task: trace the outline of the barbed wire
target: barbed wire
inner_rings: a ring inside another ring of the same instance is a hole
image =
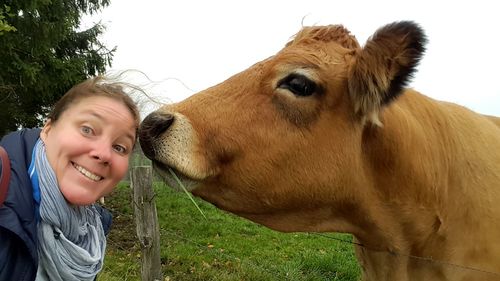
[[[453,263],[439,260],[428,257],[422,257],[414,255],[408,254],[392,251],[380,250],[372,249],[362,244],[357,242],[349,241],[329,235],[320,233],[309,232],[310,234],[323,237],[334,240],[344,243],[355,245],[363,248],[369,251],[376,252],[385,252],[389,254],[408,258],[415,259],[429,263],[433,263],[457,268],[464,270],[476,271],[477,272],[494,275],[500,277],[500,273],[496,272],[493,272],[485,270]]]
[[[273,279],[269,280],[295,280],[288,272],[284,272],[278,268],[278,265],[274,266],[267,264],[272,267],[265,267],[258,264],[250,259],[236,256],[220,250],[223,249],[215,247],[211,248],[206,245],[189,238],[185,236],[160,226],[160,237],[173,237],[179,240],[181,240],[205,253],[214,257],[231,261],[238,261],[240,264],[257,272],[263,273]],[[115,241],[112,237],[108,237],[108,245],[112,245],[121,251],[130,253],[133,249],[135,254],[140,255],[141,251],[140,246],[140,242],[136,236],[135,247],[133,248],[125,248],[120,241]],[[132,221],[131,223],[135,225],[134,217],[130,214],[124,214],[118,211],[113,211],[113,216],[127,217]],[[136,275],[140,276],[140,268],[138,266]],[[341,250],[336,250],[337,253],[345,253]],[[117,275],[121,275],[121,272],[116,271]],[[333,276],[338,272],[332,272]],[[308,234],[307,232],[302,234]],[[109,267],[108,270],[112,270]]]
[[[368,251],[381,252],[385,252],[392,255],[408,258],[434,265],[438,265],[450,267],[460,270],[470,271],[482,274],[485,274],[499,277],[500,281],[500,273],[464,265],[438,260],[431,257],[424,257],[403,253],[385,250],[375,249],[370,248],[360,243],[336,237],[335,236],[323,233],[311,232],[306,232],[308,234],[333,240],[343,243],[364,248]],[[283,276],[283,272],[279,271],[276,267],[270,270],[258,265],[250,260],[239,257],[220,251],[214,251],[206,246],[186,237],[164,228],[160,224],[160,234],[166,235],[180,239],[200,249],[213,255],[214,253],[219,257],[223,257],[230,260],[235,260],[239,261],[243,264],[261,272],[265,272],[271,276],[275,276],[277,275],[284,278],[288,278],[287,276]],[[135,225],[134,214],[126,214],[113,210],[113,215],[118,216],[127,217],[132,220],[132,224]],[[108,243],[113,244],[118,249],[125,252],[130,252],[131,249],[122,247],[120,242],[113,241],[108,239]],[[137,247],[137,251],[140,252],[140,247],[138,237],[135,243]]]
[[[310,232],[307,234],[309,234],[333,240],[339,241],[339,242],[358,246],[370,251],[382,252],[386,252],[393,255],[414,259],[415,259],[429,263],[437,264],[454,267],[463,270],[467,270],[487,274],[495,275],[500,277],[500,273],[492,272],[480,269],[448,262],[438,260],[428,257],[423,257],[407,254],[395,252],[377,250],[369,248],[362,244],[336,237],[327,234]],[[213,255],[214,253],[219,257],[224,257],[230,260],[237,260],[253,268],[254,270],[265,271],[271,276],[282,275],[284,274],[278,270],[265,268],[254,263],[249,260],[219,251],[213,251],[214,249],[207,248],[207,246],[174,232],[161,227],[160,230],[161,234],[175,237],[188,243],[200,249]],[[120,242],[116,243],[112,242],[115,247],[123,251],[129,251],[132,249],[122,247]],[[123,214],[120,216],[132,216]],[[139,248],[139,243],[137,239],[137,245]],[[137,251],[141,251],[138,247],[137,249]]]
[[[216,248],[209,248],[205,245],[199,243],[195,241],[180,235],[174,232],[169,231],[165,229],[161,228],[160,232],[177,238],[187,242],[192,245],[197,247],[201,250],[215,256],[219,257],[223,257],[229,260],[235,260],[252,268],[253,270],[263,272],[270,276],[274,276],[278,275],[286,278],[286,276],[281,276],[284,274],[275,268],[271,270],[258,265],[250,260],[239,257],[234,257],[236,256],[220,251],[216,251]]]

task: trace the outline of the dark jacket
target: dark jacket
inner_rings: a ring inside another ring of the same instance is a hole
[[[0,145],[4,147],[10,157],[11,171],[9,189],[4,203],[0,208],[0,281],[14,280],[19,281],[31,281],[35,280],[38,263],[37,244],[37,221],[35,211],[35,205],[33,195],[33,189],[30,178],[28,174],[28,169],[31,163],[33,148],[40,135],[40,129],[24,129],[5,136],[1,141]],[[111,225],[111,214],[100,206],[96,206],[100,212],[105,232],[107,234]]]

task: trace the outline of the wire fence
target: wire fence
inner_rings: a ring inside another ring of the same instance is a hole
[[[207,246],[207,244],[193,239],[185,234],[169,230],[167,226],[160,226],[160,236],[164,239],[170,240],[173,244],[178,241],[191,245],[195,249],[194,252],[211,257],[222,262],[229,261],[237,263],[244,267],[263,273],[271,280],[293,280],[285,273],[279,269],[279,265],[271,266],[264,266],[245,257],[232,255],[227,253],[220,248]],[[108,239],[108,247],[114,248],[124,252],[128,252],[130,256],[134,257],[135,263],[122,268],[106,268],[112,275],[121,278],[116,280],[140,280],[140,275],[141,269],[140,265],[141,261],[139,240],[125,241],[120,237],[111,235]],[[500,280],[500,273],[487,271],[462,265],[445,262],[429,258],[414,256],[401,253],[390,253],[390,254],[406,258],[414,259],[425,265],[432,266],[438,265],[447,267],[451,270],[456,270],[470,272],[477,278],[474,280]],[[364,246],[358,243],[339,238],[329,234],[317,233],[309,233],[310,235],[338,241],[350,245]],[[133,214],[115,213],[114,216],[121,220],[126,220],[130,226],[134,224]],[[167,275],[164,280],[173,280]],[[374,251],[371,248],[366,250]],[[127,230],[132,232],[132,229]]]
[[[114,232],[124,231],[120,227],[120,225],[125,226],[125,231],[135,231],[134,217],[132,210],[126,213],[121,213],[116,211],[113,212],[115,225],[112,229],[108,239],[108,248],[117,249],[126,253],[134,260],[134,263],[128,263],[124,262],[123,267],[111,268],[104,268],[114,276],[119,276],[118,280],[140,280],[141,264],[141,249],[138,239],[133,239],[123,240],[124,236]],[[169,230],[167,226],[160,225],[160,236],[165,239],[181,241],[190,245],[198,252],[208,255],[217,260],[237,263],[240,265],[262,273],[268,276],[269,280],[292,280],[288,274],[278,269],[279,265],[271,266],[267,265],[263,266],[247,258],[226,253],[221,248],[209,247],[205,244],[192,239],[185,234]],[[476,280],[500,280],[500,268],[497,272],[438,260],[431,257],[422,257],[404,253],[392,252],[386,252],[387,254],[410,260],[423,266],[435,266],[443,267],[447,270],[462,271],[474,276]],[[361,244],[336,237],[330,234],[318,233],[309,233],[313,236],[321,237],[334,240],[354,246],[361,247],[367,251],[381,251],[368,248]],[[151,163],[142,154],[137,154],[133,163],[140,165],[147,165]],[[167,274],[165,281],[171,280]],[[330,280],[337,280],[334,275]],[[167,263],[163,259],[162,264]],[[130,226],[134,226],[132,230]]]
[[[171,244],[182,243],[190,245],[193,249],[193,254],[211,257],[215,261],[222,263],[230,262],[235,263],[242,267],[258,272],[267,278],[262,280],[286,280],[293,281],[294,277],[281,269],[279,265],[262,264],[244,256],[238,256],[228,253],[221,247],[215,247],[189,237],[187,234],[169,230],[167,226],[160,226],[160,235],[162,240],[168,240]],[[108,240],[108,248],[113,248],[123,252],[128,252],[128,258],[133,258],[135,263],[131,264],[127,264],[123,267],[113,268],[104,269],[109,272],[111,276],[116,276],[120,280],[141,280],[141,254],[140,243],[138,239],[131,241],[123,241],[121,234],[114,235],[110,233]],[[114,213],[117,218],[123,222],[127,220],[127,224],[134,224],[134,218],[132,214]],[[335,280],[336,272],[331,272],[328,277],[332,277],[328,280]],[[168,260],[162,260],[163,266],[168,266]],[[166,274],[164,281],[173,280]],[[338,253],[344,253],[339,248]],[[132,231],[129,227],[127,231]],[[111,232],[114,232],[113,228]]]

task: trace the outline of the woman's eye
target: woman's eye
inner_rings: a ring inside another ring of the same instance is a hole
[[[126,154],[127,150],[124,146],[120,145],[116,145],[112,148],[116,151],[121,154]]]
[[[308,78],[303,75],[297,74],[291,74],[281,80],[278,84],[278,88],[286,89],[292,92],[294,95],[303,97],[312,95],[316,90],[316,83],[312,81]]]
[[[82,126],[80,129],[83,134],[85,135],[89,135],[93,134],[93,132],[92,128],[91,128],[87,126]]]

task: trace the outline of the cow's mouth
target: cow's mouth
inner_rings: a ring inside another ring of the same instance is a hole
[[[195,185],[198,181],[189,176],[182,172],[178,169],[174,167],[158,161],[153,160],[153,167],[169,186],[174,189],[179,190],[184,189],[180,186],[182,185],[189,191],[193,190]]]

